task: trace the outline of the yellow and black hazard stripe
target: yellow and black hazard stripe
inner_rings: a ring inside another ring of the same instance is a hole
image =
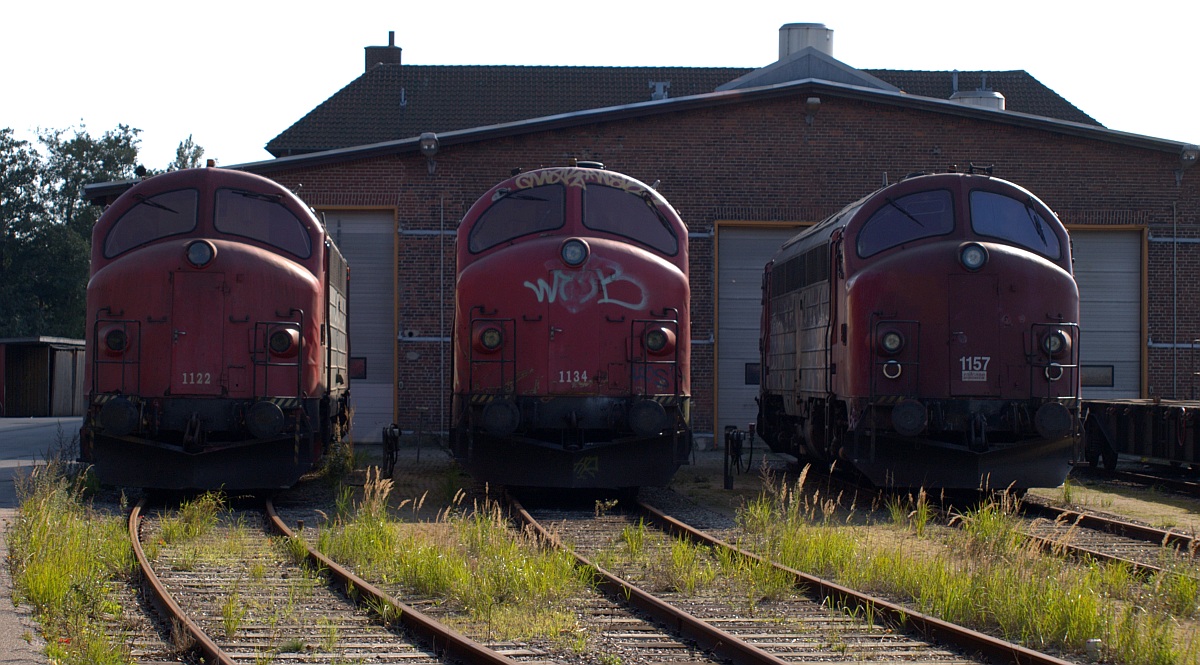
[[[689,403],[690,399],[690,396],[682,395],[648,395],[644,398],[657,402],[665,407],[673,407]]]

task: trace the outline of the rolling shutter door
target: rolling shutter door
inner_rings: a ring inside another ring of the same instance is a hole
[[[395,356],[394,306],[395,224],[392,212],[332,212],[324,214],[328,230],[344,256],[350,268],[349,307],[351,372],[351,404],[354,411],[351,430],[352,440],[357,443],[381,443],[383,428],[394,422],[394,378],[396,365]],[[354,373],[365,365],[365,379]]]
[[[761,310],[761,283],[764,267],[784,242],[798,232],[797,228],[717,228],[717,286],[716,383],[717,393],[714,436],[717,446],[722,445],[724,428],[731,425],[743,430],[757,419],[758,372],[760,363],[759,344]]]
[[[1137,398],[1141,396],[1142,352],[1142,234],[1138,231],[1087,231],[1072,232],[1075,277],[1080,290],[1081,306],[1080,362],[1083,368],[1083,383],[1082,396],[1086,399],[1121,398]]]

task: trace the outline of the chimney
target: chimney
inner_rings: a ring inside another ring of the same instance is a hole
[[[827,55],[832,56],[832,48],[833,30],[829,29],[822,23],[792,23],[783,25],[779,32],[779,61],[785,60],[789,56],[807,47],[813,47]]]
[[[959,91],[958,71],[954,71],[952,77],[953,92],[949,100],[965,105],[996,110],[1006,110],[1006,99],[1002,94],[989,88],[987,84],[987,76],[984,72],[979,88],[973,91]]]
[[[369,71],[375,66],[380,64],[391,65],[400,65],[402,49],[394,44],[394,31],[389,31],[388,36],[388,46],[369,46],[365,48],[365,71]]]

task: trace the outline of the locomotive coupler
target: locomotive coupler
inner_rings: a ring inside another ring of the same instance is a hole
[[[197,413],[193,413],[186,424],[183,439],[183,447],[185,451],[191,453],[200,452],[203,447],[203,430],[202,423]]]
[[[724,442],[725,447],[724,456],[724,489],[733,489],[733,471],[734,467],[740,473],[749,468],[749,456],[743,465],[742,457],[746,441],[750,440],[750,453],[752,457],[753,441],[756,427],[756,423],[750,423],[747,430],[739,430],[734,426],[726,426]]]
[[[976,452],[984,452],[988,449],[987,434],[987,423],[986,416],[982,413],[976,413],[971,420],[968,432],[968,446],[971,451]]]

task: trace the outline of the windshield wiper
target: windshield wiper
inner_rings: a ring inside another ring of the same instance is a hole
[[[280,203],[282,197],[277,194],[270,194],[254,192],[243,190],[234,189],[233,192],[241,196],[254,199],[268,201],[276,203]]]
[[[548,198],[536,196],[519,189],[518,190],[500,189],[492,198],[492,202],[495,203],[501,200],[510,198],[518,200],[529,201],[548,201]]]
[[[906,210],[898,205],[894,200],[889,197],[885,197],[886,202],[899,211],[919,226],[924,228],[924,224],[918,219]]]
[[[1043,245],[1048,247],[1049,244],[1046,238],[1042,225],[1041,219],[1033,207],[1032,199],[1028,199],[1025,203],[1025,209],[1033,224],[1036,232],[1043,243]]]
[[[641,195],[642,198],[646,204],[655,214],[661,225],[670,233],[674,236],[669,222],[655,203],[649,191],[643,191]]]
[[[143,204],[175,214],[180,214],[176,210],[154,201],[141,194],[135,194],[134,198],[138,201],[138,205]]]

